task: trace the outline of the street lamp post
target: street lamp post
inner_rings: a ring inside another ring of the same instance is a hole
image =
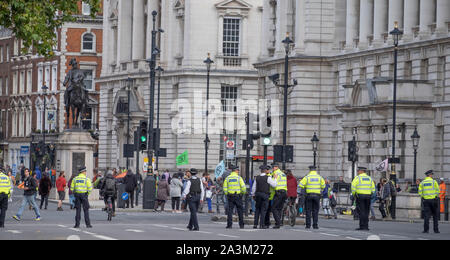
[[[127,172],[129,169],[129,154],[128,154],[130,131],[130,90],[132,78],[128,77],[127,82],[127,104],[127,134],[126,157],[126,166]]]
[[[391,173],[391,178],[393,177],[395,182],[396,169],[395,168],[395,161],[396,127],[396,113],[397,103],[396,105],[397,99],[397,70],[398,50],[399,38],[402,34],[403,36],[403,31],[399,30],[398,27],[398,22],[396,21],[394,25],[394,29],[389,34],[393,36],[394,44],[394,76],[393,83],[394,81],[393,92],[393,125],[392,146],[392,150]]]
[[[157,130],[159,134],[160,132],[160,90],[160,81],[162,72],[164,72],[164,69],[163,69],[160,64],[156,69],[157,74],[158,78],[158,87],[157,106]],[[156,170],[159,170],[159,152],[160,154],[159,148],[160,148],[158,144],[156,147],[156,159],[155,164]],[[160,138],[160,136],[157,137]],[[159,145],[159,140],[158,143]]]
[[[207,59],[203,61],[206,65],[207,71],[207,85],[206,104],[206,134],[204,142],[205,144],[205,173],[209,172],[208,171],[208,151],[210,140],[208,136],[208,128],[209,120],[208,122],[209,116],[209,91],[210,79],[210,75],[211,65],[213,62],[210,58],[210,53],[208,53]]]
[[[313,151],[314,161],[314,167],[316,167],[316,162],[318,146],[319,141],[320,141],[317,136],[316,132],[315,132],[312,139],[311,139]]]
[[[417,172],[417,151],[419,146],[420,136],[418,133],[417,128],[418,127],[416,127],[412,136],[411,135],[412,142],[413,140],[414,158],[414,170],[411,193],[416,193],[418,192],[418,188],[416,184]]]
[[[398,22],[396,21],[394,25],[394,29],[389,33],[393,36],[394,44],[394,76],[393,99],[393,126],[392,147],[392,151],[391,172],[390,179],[396,187],[397,181],[396,174],[396,170],[395,163],[396,165],[395,149],[396,139],[395,141],[396,133],[396,120],[397,84],[397,69],[398,49],[399,37],[404,33],[398,29]],[[396,198],[397,197],[393,196],[391,202],[391,215],[393,219],[395,219],[396,203]]]
[[[44,96],[44,100],[43,115],[43,132],[42,130],[43,136],[43,145],[42,149],[44,149],[43,154],[47,153],[46,152],[46,142],[45,138],[46,138],[45,134],[46,128],[46,97],[48,88],[45,84],[42,88]]]
[[[281,42],[284,44],[285,50],[285,68],[284,89],[284,103],[283,124],[283,154],[282,169],[286,171],[286,155],[287,135],[287,107],[288,99],[289,77],[289,54],[291,47],[292,44],[294,43],[292,39],[290,39],[289,34],[288,32],[285,39]]]

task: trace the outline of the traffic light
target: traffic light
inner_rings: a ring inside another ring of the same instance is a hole
[[[262,137],[261,140],[261,145],[265,146],[269,146],[272,145],[272,140],[271,136],[266,136],[268,137]]]
[[[358,161],[357,148],[356,141],[354,140],[348,142],[348,161],[354,162]]]
[[[141,120],[139,126],[139,149],[140,151],[145,150],[147,150],[148,136],[148,122],[145,120]]]

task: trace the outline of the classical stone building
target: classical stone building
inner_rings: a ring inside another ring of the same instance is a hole
[[[288,99],[288,144],[294,144],[294,163],[287,166],[299,175],[303,175],[313,160],[311,138],[316,131],[319,138],[318,165],[323,176],[350,176],[351,165],[347,160],[347,144],[355,135],[359,149],[359,163],[367,166],[378,178],[381,174],[374,171],[374,167],[391,154],[392,141],[394,50],[392,37],[388,34],[394,27],[394,22],[398,20],[399,28],[405,32],[399,41],[396,154],[401,160],[397,168],[398,177],[402,179],[412,179],[413,169],[413,153],[411,136],[416,126],[421,137],[418,155],[418,177],[422,178],[423,172],[434,168],[437,176],[450,177],[450,41],[449,33],[450,1],[446,0],[280,0],[263,1],[262,45],[259,60],[255,65],[260,78],[259,88],[270,98],[282,99],[280,91],[268,77],[277,73],[284,77],[284,48],[282,42],[288,31],[295,44],[290,54],[289,79],[296,79],[299,83],[293,90]]]
[[[257,99],[260,95],[258,87],[258,74],[253,66],[260,53],[262,6],[262,0],[169,0],[108,0],[104,6],[104,49],[102,75],[98,81],[101,85],[100,96],[100,124],[99,169],[111,167],[125,167],[126,161],[123,155],[123,147],[127,138],[127,88],[130,83],[131,98],[129,104],[131,116],[129,143],[134,143],[133,133],[141,120],[148,120],[149,104],[149,67],[146,60],[150,58],[152,19],[151,11],[157,11],[156,28],[162,28],[165,33],[158,33],[157,45],[161,52],[157,61],[165,71],[161,76],[160,126],[161,130],[161,147],[167,149],[167,157],[159,159],[159,169],[176,169],[176,156],[188,150],[190,164],[182,167],[195,167],[204,170],[204,153],[207,70],[204,62],[209,52],[214,63],[211,68],[210,97],[210,108],[227,112],[234,123],[244,118],[237,113],[237,103],[239,99]],[[211,126],[209,134],[210,143],[208,156],[209,170],[213,170],[217,164],[225,155],[223,140],[224,135],[235,142],[237,148],[241,148],[241,140],[246,138],[238,130],[238,126],[246,123],[236,124],[225,131],[221,120],[217,120],[222,126],[213,131]],[[233,148],[228,154],[228,162],[236,162],[236,158],[241,155]],[[129,164],[134,169],[136,162],[136,155]],[[155,96],[155,110],[159,104]],[[140,154],[140,163],[145,155]],[[155,118],[154,128],[158,124]],[[211,119],[208,124],[214,124]]]

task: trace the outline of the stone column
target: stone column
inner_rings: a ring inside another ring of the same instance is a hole
[[[243,29],[242,35],[243,35],[241,40],[242,44],[242,47],[240,55],[241,57],[244,56],[248,56],[248,41],[251,40],[248,33],[248,16],[246,15],[245,14],[242,18],[242,31]],[[220,29],[219,31],[221,31]],[[222,37],[223,39],[223,36]]]
[[[133,11],[132,24],[133,28],[132,33],[133,31],[132,44],[132,60],[141,60],[145,58],[145,34],[145,30],[144,26],[145,22],[144,7],[144,0],[134,0],[133,5]]]
[[[404,33],[403,40],[406,41],[411,41],[413,37],[413,27],[417,26],[419,23],[419,0],[406,0],[404,4]]]
[[[224,16],[223,14],[219,14],[218,31],[218,39],[217,44],[218,56],[223,56],[223,34],[224,20]]]
[[[285,54],[284,46],[282,42],[286,37],[287,29],[287,11],[288,1],[284,0],[278,0],[277,2],[276,19],[277,19],[276,23],[276,27],[277,31],[276,32],[275,53],[276,56],[284,56]]]
[[[304,53],[305,49],[305,45],[304,43],[306,34],[305,31],[305,0],[296,0],[296,4],[295,31],[296,29],[295,36],[295,51],[297,54]]]
[[[345,49],[349,50],[354,48],[354,38],[358,35],[359,13],[359,0],[347,0],[346,29],[346,44]]]
[[[374,39],[373,41],[374,45],[381,45],[383,42],[383,34],[387,32],[388,26],[387,21],[388,23],[388,0],[377,0],[375,1],[374,2],[374,24],[373,33]]]
[[[129,0],[119,0],[119,6],[118,11],[119,9],[118,30],[118,64],[120,67],[120,63],[128,62],[131,61],[131,55],[132,25],[131,21],[132,11],[132,6],[129,4]]]
[[[399,29],[403,29],[403,0],[390,0],[389,2],[389,6],[388,11],[389,9],[388,16],[388,32],[392,31],[394,28],[394,24],[396,20],[398,23]]]
[[[360,9],[360,20],[359,41],[359,47],[364,49],[368,47],[368,36],[372,34],[373,34],[373,13],[374,1],[372,0],[361,0]]]
[[[450,4],[449,0],[437,0],[436,24],[436,34],[440,35],[447,35],[448,33],[448,27],[447,22],[450,21]]]
[[[419,34],[421,38],[430,36],[431,32],[430,27],[429,27],[435,20],[435,10],[436,4],[435,0],[429,0],[427,1],[420,1],[420,21]]]
[[[260,58],[262,59],[267,59],[269,54],[268,50],[270,38],[270,24],[271,10],[270,1],[263,1],[262,17],[262,21],[261,25],[262,27],[261,31],[262,45],[261,43]]]

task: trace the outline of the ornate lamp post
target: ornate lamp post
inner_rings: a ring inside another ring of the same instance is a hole
[[[412,136],[411,135],[412,142],[413,140],[414,158],[414,172],[412,186],[411,193],[416,193],[418,192],[418,188],[416,184],[417,172],[417,151],[419,146],[420,136],[418,133],[417,128],[418,127],[416,127]]]
[[[208,171],[208,149],[210,141],[208,135],[208,127],[209,121],[208,123],[209,115],[209,94],[210,76],[211,64],[214,63],[210,58],[210,53],[208,53],[208,56],[206,60],[204,60],[205,65],[206,63],[207,73],[207,89],[206,102],[207,100],[206,107],[206,134],[204,142],[205,144],[205,173],[209,172]]]
[[[287,134],[287,107],[288,99],[289,77],[289,54],[292,44],[294,43],[292,39],[290,39],[289,34],[288,32],[285,39],[281,42],[284,44],[285,50],[285,67],[284,88],[284,103],[283,124],[283,156],[282,169],[285,170],[286,168],[286,156]]]
[[[158,80],[158,87],[157,106],[157,130],[159,134],[160,132],[160,85],[161,75],[164,71],[164,70],[159,63],[159,65],[156,69]],[[156,159],[155,164],[156,170],[159,170],[159,156],[160,150],[159,143],[160,143],[158,140],[158,144],[156,147]],[[160,136],[157,137],[160,138]]]
[[[312,139],[311,138],[313,152],[314,160],[314,164],[313,164],[316,168],[316,161],[318,148],[318,144],[320,140],[318,138],[316,132],[315,132]]]

